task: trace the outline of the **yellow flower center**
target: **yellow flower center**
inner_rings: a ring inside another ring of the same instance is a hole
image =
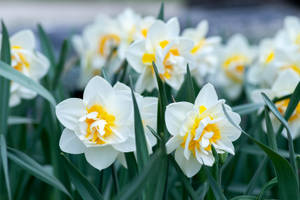
[[[107,112],[101,105],[96,104],[87,109],[87,115],[95,114],[94,115],[93,117],[86,117],[85,121],[87,125],[86,133],[85,137],[89,139],[92,142],[96,144],[106,144],[105,139],[113,134],[112,128],[115,127],[115,116],[108,113]]]
[[[193,48],[191,51],[192,54],[194,54],[198,52],[204,45],[205,43],[205,39],[201,39]]]
[[[143,29],[142,28],[141,33],[145,39],[147,36],[148,30],[147,29]]]
[[[170,60],[171,55],[176,56],[180,56],[179,50],[175,48],[174,49],[170,49],[168,53],[166,55],[163,61],[164,69],[164,73],[160,74],[160,77],[163,79],[169,79],[171,78],[171,74],[174,68],[172,65],[172,64],[169,63],[169,58]]]
[[[28,69],[29,69],[30,65],[23,53],[17,50],[22,50],[22,47],[18,46],[12,46],[12,50],[17,52],[13,53],[12,52],[11,59],[17,62],[16,63],[13,67],[15,69],[21,72],[23,71],[23,67],[24,67]]]
[[[267,56],[265,62],[265,64],[267,64],[271,62],[274,58],[274,54],[275,55],[273,50],[271,51],[270,52]]]
[[[105,57],[109,55],[109,54],[112,49],[112,47],[119,45],[120,41],[120,37],[118,35],[114,34],[108,34],[101,37],[99,43],[99,49],[98,49],[101,56]]]
[[[228,77],[233,81],[237,83],[242,83],[242,76],[244,72],[245,68],[244,65],[248,62],[248,58],[246,56],[239,54],[234,54],[225,60],[223,64],[223,68],[227,77]],[[238,63],[238,65],[237,65],[232,68],[230,67],[232,63]]]
[[[295,40],[295,43],[298,45],[300,45],[300,33],[298,34],[297,35],[297,36]]]
[[[285,112],[287,108],[290,101],[290,99],[285,99],[281,101],[280,101],[275,104],[277,108],[282,115],[284,115]],[[288,121],[289,122],[291,122],[297,119],[299,119],[300,115],[300,103],[298,103],[294,112]]]
[[[299,76],[300,74],[300,67],[298,65],[294,64],[291,65],[285,66],[284,66],[279,69],[283,70],[290,69],[297,73]]]
[[[210,115],[206,116],[201,114],[208,109],[204,106],[200,106],[199,109],[199,113],[197,117],[195,119],[193,125],[192,125],[189,130],[191,130],[185,134],[184,139],[184,140],[181,144],[181,145],[184,149],[185,147],[189,133],[190,134],[191,138],[188,145],[188,149],[193,153],[194,157],[195,155],[196,150],[200,150],[201,145],[201,141],[206,138],[204,138],[207,133],[213,133],[213,135],[207,140],[209,140],[209,144],[204,148],[204,150],[209,151],[211,151],[211,144],[216,142],[217,141],[221,138],[220,130],[216,124],[209,124],[205,126],[201,133],[200,137],[196,140],[194,140],[197,134],[197,130],[199,127],[200,123],[204,118],[209,117],[212,121],[213,119],[214,118]]]

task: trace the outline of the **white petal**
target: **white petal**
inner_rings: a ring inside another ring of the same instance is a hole
[[[169,34],[169,37],[175,37],[179,36],[180,29],[179,22],[177,18],[173,17],[174,18],[169,19],[167,23],[167,28],[169,32],[170,36]]]
[[[64,129],[62,134],[60,138],[59,145],[61,150],[67,153],[74,154],[79,154],[84,153],[84,152],[86,149],[87,148],[77,136],[74,132],[69,129],[65,128],[67,129]]]
[[[139,41],[137,41],[130,45],[130,46],[127,51],[126,56],[128,62],[136,72],[141,73],[142,73],[145,67],[147,67],[142,61],[143,54],[146,53],[145,50],[145,41],[143,40]]]
[[[214,162],[214,158],[211,152],[204,152],[196,150],[196,157],[198,161],[198,162],[203,163],[203,164],[208,166],[212,166]]]
[[[86,159],[91,165],[99,170],[105,169],[106,168],[110,166],[116,159],[119,153],[119,152],[115,150],[112,146],[108,145],[107,146],[93,147],[87,148],[85,155]]]
[[[181,126],[185,119],[187,113],[193,109],[193,104],[186,102],[177,102],[179,103],[174,103],[170,104],[166,107],[165,120],[167,128],[171,135],[179,135]]]
[[[120,152],[131,152],[136,150],[135,138],[133,137],[127,137],[129,138],[125,141],[121,143],[114,144],[112,145],[114,149],[115,149]]]
[[[42,54],[36,51],[32,59],[30,67],[30,72],[31,77],[33,77],[38,80],[44,76],[45,76],[48,71],[50,64],[47,58]]]
[[[289,94],[293,92],[300,80],[299,75],[295,72],[289,69],[290,70],[286,70],[281,73],[280,74],[276,80],[272,87],[272,91],[275,93],[276,97],[281,97]]]
[[[235,154],[234,151],[234,147],[231,141],[225,137],[223,137],[215,143],[217,144],[215,145],[216,149],[223,150],[226,152],[227,152],[233,155]]]
[[[9,106],[11,107],[18,106],[16,105],[20,104],[21,100],[20,97],[17,93],[13,93],[10,95]]]
[[[35,40],[33,32],[30,30],[24,30],[19,32],[18,32],[15,34],[10,38],[11,44],[11,46],[19,46],[25,49],[32,50],[35,48]]]
[[[166,144],[167,154],[169,154],[173,152],[173,151],[179,147],[180,147],[181,142],[182,144],[182,139],[180,137],[176,136],[172,136],[167,142]]]
[[[218,99],[218,98],[217,94],[213,85],[209,83],[207,83],[207,84],[203,86],[198,95],[195,101],[195,105],[197,106],[201,106],[202,105],[208,108],[217,103]]]
[[[83,116],[85,115],[86,109],[86,108],[82,100],[78,98],[71,98],[66,100],[65,100],[60,103],[56,106],[56,113],[57,117],[62,124],[67,128],[71,130],[75,130],[74,129],[78,124],[79,119]]]
[[[183,151],[184,151],[183,148],[178,148],[175,153],[175,159],[177,163],[186,176],[190,178],[190,177],[194,176],[197,172],[199,172],[201,165],[194,156],[190,156],[190,158],[188,161],[185,157]]]
[[[127,168],[127,164],[126,159],[124,153],[119,153],[117,157],[117,160],[126,168]]]
[[[96,76],[90,80],[87,85],[84,91],[83,98],[84,101],[86,101],[88,105],[89,105],[97,103],[103,105],[109,104],[111,96],[114,94],[112,86],[103,78],[99,76]]]

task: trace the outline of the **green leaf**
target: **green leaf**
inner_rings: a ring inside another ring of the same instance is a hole
[[[245,104],[232,107],[232,110],[235,112],[239,113],[241,115],[246,115],[256,111],[264,106],[264,104],[262,103],[248,103],[250,104]]]
[[[25,124],[31,124],[38,123],[37,121],[30,118],[21,117],[17,116],[9,116],[8,121],[8,125],[12,125]]]
[[[161,166],[157,165],[162,155],[162,151],[158,149],[150,159],[146,166],[143,169],[133,180],[125,186],[123,188],[120,192],[116,197],[115,199],[118,200],[131,200],[136,198],[141,195],[142,192],[147,184],[147,179],[152,175],[156,175],[158,171],[159,171]]]
[[[62,72],[64,68],[70,45],[68,40],[64,40],[62,46],[60,53],[58,62],[55,68],[54,78],[53,85],[54,90],[58,85]]]
[[[131,92],[133,104],[134,112],[134,120],[135,136],[136,148],[137,164],[139,171],[144,168],[144,167],[149,159],[149,155],[147,145],[144,129],[137,102],[132,87],[132,83],[131,85]]]
[[[3,169],[8,199],[12,199],[11,192],[9,173],[8,171],[7,152],[6,139],[5,135],[7,134],[8,126],[9,105],[10,93],[10,81],[5,77],[1,76],[0,79],[0,89],[1,93],[0,102],[0,106],[1,110],[0,115],[0,130],[1,158],[1,162],[3,166]],[[9,37],[8,32],[4,23],[2,21],[2,36],[1,53],[0,58],[1,60],[9,65],[11,64],[10,45]],[[12,68],[11,65],[10,68]]]
[[[62,154],[64,161],[65,170],[67,173],[71,181],[82,198],[82,199],[87,200],[102,200],[103,198],[102,196],[94,185],[78,170],[64,154]]]
[[[257,200],[261,200],[265,199],[263,198],[265,191],[271,188],[278,183],[278,180],[276,176],[275,178],[274,178],[268,182],[262,187],[261,191],[258,196],[257,199]]]
[[[266,104],[271,111],[282,124],[286,129],[287,132],[289,149],[290,159],[294,172],[296,173],[298,172],[295,155],[294,147],[290,129],[288,125],[288,123],[280,113],[272,101],[268,98],[266,94],[262,93],[263,98]],[[299,183],[298,176],[296,177],[297,183]]]
[[[184,81],[181,86],[177,93],[176,97],[176,101],[186,101],[192,103],[194,103],[195,99],[195,92],[193,84],[193,81],[190,72],[189,66],[187,64],[187,73],[186,73]]]
[[[0,157],[1,157],[1,161],[3,168],[5,181],[8,197],[9,200],[12,199],[11,196],[11,191],[9,175],[8,170],[7,153],[7,149],[5,136],[4,134],[0,134],[0,143],[1,147],[0,147],[1,152]]]
[[[156,131],[151,127],[148,125],[146,126],[150,131],[157,139],[157,140],[161,141],[163,139],[159,136],[161,135],[158,135]]]
[[[61,191],[67,195],[71,198],[71,196],[65,187],[56,177],[49,173],[49,171],[44,168],[39,164],[28,156],[22,152],[12,148],[8,148],[8,158],[26,171],[30,174],[54,187]]]
[[[269,114],[267,106],[265,109],[265,115],[267,131],[269,145],[274,151],[278,152],[277,144],[276,139],[276,138],[273,127]]]
[[[16,70],[9,65],[1,61],[0,62],[0,75],[23,86],[36,92],[47,100],[54,106],[56,105],[56,102],[52,95],[42,86],[38,83],[34,81],[30,78],[26,76],[20,72]]]
[[[125,157],[128,170],[129,179],[131,180],[136,176],[137,172],[138,171],[135,157],[133,152],[127,152],[129,153],[125,153]]]
[[[208,168],[204,165],[201,167],[203,167],[206,173],[208,181],[216,199],[217,200],[226,200],[226,198],[223,192],[222,193],[222,189],[220,185],[216,182]]]
[[[180,168],[172,156],[169,156],[169,157],[172,162],[173,166],[174,166],[179,177],[184,186],[192,200],[198,200],[197,195],[190,182],[189,183],[189,179],[185,176]]]
[[[41,47],[42,51],[49,60],[51,65],[50,69],[52,72],[54,65],[55,67],[55,56],[53,48],[51,43],[48,37],[43,28],[39,23],[38,26],[38,32],[41,44]]]
[[[298,199],[300,198],[299,194],[298,185],[295,172],[293,170],[288,161],[267,146],[258,141],[254,138],[241,129],[238,125],[235,124],[228,114],[224,106],[225,105],[222,105],[223,111],[229,122],[243,133],[266,153],[271,160],[276,171],[276,173],[278,178],[279,192],[281,199],[286,200],[294,199]]]
[[[164,2],[162,2],[160,8],[159,13],[157,17],[157,19],[164,21]]]
[[[256,200],[256,196],[244,195],[240,196],[237,196],[231,199],[232,200]]]

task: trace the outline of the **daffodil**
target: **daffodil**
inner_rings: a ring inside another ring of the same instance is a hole
[[[270,99],[274,99],[275,97],[279,98],[289,94],[293,93],[296,87],[300,80],[300,79],[299,75],[292,70],[291,69],[287,69],[279,75],[272,87],[273,88],[267,89],[260,89],[253,91],[252,96],[252,100],[255,102],[263,102],[263,100],[261,94],[263,91]],[[300,136],[300,103],[298,103],[295,110],[292,115],[288,121],[289,126],[291,131],[291,135],[293,139],[294,139]],[[284,115],[290,100],[289,98],[282,100],[275,103],[276,106],[279,111],[282,115]],[[269,114],[272,122],[275,129],[278,129],[281,123],[280,122],[273,114]],[[283,130],[283,134],[287,139],[287,134],[286,130]]]
[[[217,36],[210,37],[206,37],[208,30],[208,23],[205,19],[199,23],[195,29],[191,28],[185,29],[183,33],[183,37],[190,39],[194,42],[194,46],[191,50],[192,58],[193,60],[191,68],[193,69],[191,73],[197,81],[200,86],[207,76],[215,73],[217,67],[219,62],[218,47],[221,41],[221,38]]]
[[[11,55],[11,66],[16,70],[31,78],[33,80],[37,82],[43,77],[44,77],[48,70],[49,66],[49,62],[47,58],[35,49],[36,45],[34,35],[32,31],[28,30],[24,30],[14,34],[10,37]],[[22,86],[15,82],[11,82],[10,92],[10,96],[9,105],[12,107],[18,105],[21,101],[21,99],[30,99],[34,98],[37,94],[33,91]],[[0,34],[0,46],[1,44],[2,37]]]
[[[175,159],[182,170],[188,177],[194,176],[200,169],[202,165],[212,166],[214,162],[214,158],[212,152],[212,144],[218,153],[222,153],[226,152],[234,154],[234,147],[232,142],[239,138],[241,132],[230,123],[223,112],[222,107],[225,102],[223,99],[219,100],[213,85],[208,83],[202,88],[197,97],[194,104],[186,102],[173,103],[167,106],[165,117],[166,125],[168,130],[172,136],[166,144],[167,152],[170,153],[175,150]],[[239,115],[233,112],[229,106],[225,105],[226,110],[235,123],[235,124],[239,124],[241,120]]]
[[[104,169],[111,165],[114,161],[122,156],[124,152],[128,152],[135,151],[135,144],[133,128],[133,109],[131,97],[120,93],[119,84],[113,87],[105,80],[97,75],[89,81],[84,91],[83,99],[76,98],[72,98],[65,100],[57,105],[56,110],[56,114],[60,122],[66,127],[64,130],[60,139],[60,146],[61,150],[67,153],[76,154],[84,153],[86,159],[91,165],[100,170]]]
[[[127,52],[127,60],[134,70],[140,74],[140,75],[136,84],[136,89],[139,93],[145,90],[150,91],[156,87],[156,83],[152,62],[155,62],[158,68],[158,72],[161,78],[168,84],[175,89],[178,89],[183,81],[184,75],[186,71],[186,65],[188,62],[189,53],[193,46],[193,41],[179,37],[180,28],[177,18],[171,18],[167,23],[160,20],[155,21],[148,30],[146,38],[135,42],[130,46]]]
[[[81,70],[79,87],[83,88],[90,79],[94,76],[100,74],[103,67],[106,67],[109,74],[113,73],[117,70],[120,65],[122,61],[118,54],[118,49],[121,45],[122,39],[120,27],[118,22],[116,19],[106,16],[102,15],[97,18],[94,22],[86,27],[83,32],[81,36],[77,35],[72,38],[73,44],[79,56],[80,56]]]
[[[248,43],[247,39],[243,35],[237,34],[230,38],[227,44],[222,48],[221,53],[221,57],[222,57],[220,65],[221,69],[217,79],[218,83],[222,86],[226,95],[231,99],[235,99],[239,96],[241,92],[244,79],[244,73],[246,68],[251,64],[254,57],[254,50]]]

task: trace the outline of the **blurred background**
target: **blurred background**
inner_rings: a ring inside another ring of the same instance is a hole
[[[209,35],[218,34],[225,38],[235,33],[241,33],[247,36],[251,41],[255,43],[262,37],[271,37],[282,26],[283,18],[289,15],[300,16],[300,1],[296,0],[165,0],[165,14],[166,18],[177,16],[181,23],[182,27],[194,26],[202,19],[207,19],[210,25]],[[35,31],[37,23],[41,23],[53,39],[54,44],[60,44],[63,39],[74,33],[81,32],[82,27],[91,22],[98,13],[114,15],[129,7],[144,15],[157,15],[160,5],[161,0],[153,0],[149,1],[145,0],[53,0],[0,0],[0,16],[5,22],[11,32],[24,28],[31,28]]]

